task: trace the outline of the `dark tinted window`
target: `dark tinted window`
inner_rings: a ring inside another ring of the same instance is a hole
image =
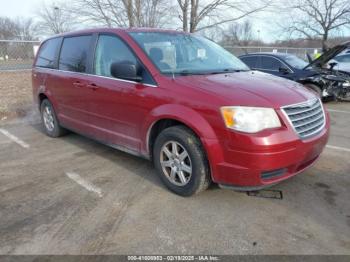
[[[55,57],[58,49],[61,42],[61,38],[56,38],[54,39],[50,39],[43,43],[39,51],[37,60],[35,65],[39,67],[54,68],[55,61]]]
[[[110,68],[112,63],[115,62],[129,61],[135,64],[137,63],[137,59],[124,42],[117,37],[108,35],[100,35],[96,49],[94,66],[95,70],[95,74],[103,76],[111,76],[111,72]]]
[[[70,37],[64,39],[61,51],[59,63],[59,69],[62,70],[77,72],[86,72],[87,68],[87,61],[88,59],[91,36],[78,36],[76,37]]]
[[[242,61],[252,69],[258,68],[257,67],[257,57],[255,56],[247,56],[249,57],[245,57],[241,58]]]
[[[273,70],[278,71],[281,66],[282,68],[282,63],[278,60],[272,57],[263,56],[262,59],[262,69],[271,70]]]

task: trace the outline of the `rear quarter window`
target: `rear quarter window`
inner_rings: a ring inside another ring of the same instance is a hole
[[[90,44],[92,37],[91,35],[85,35],[83,36],[77,36],[64,38],[62,46],[61,51],[59,62],[59,68],[60,70],[76,72],[83,72],[83,73],[87,71]]]
[[[58,51],[62,38],[55,38],[45,41],[42,45],[38,53],[37,58],[35,65],[35,66],[39,67],[50,68],[55,68],[56,54],[57,56]]]

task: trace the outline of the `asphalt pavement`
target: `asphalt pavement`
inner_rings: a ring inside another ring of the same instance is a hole
[[[283,199],[274,199],[251,196],[243,193],[220,189],[214,185],[208,190],[191,198],[183,198],[168,191],[161,183],[149,161],[132,156],[73,133],[58,139],[49,138],[44,133],[36,116],[0,125],[0,254],[204,254],[350,254],[350,103],[328,103],[332,120],[331,136],[327,147],[318,161],[311,169],[271,188],[283,192]]]

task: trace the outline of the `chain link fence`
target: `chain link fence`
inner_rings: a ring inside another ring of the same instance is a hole
[[[9,40],[0,40],[0,71],[19,70],[26,70],[31,68],[35,54],[40,44],[40,41],[31,41]],[[293,54],[303,59],[307,60],[307,54],[313,55],[321,52],[321,48],[303,48],[281,47],[270,47],[248,46],[224,46],[225,50],[226,49],[235,55],[238,56],[245,54],[253,53],[270,52],[280,52],[284,53]]]
[[[307,54],[311,55],[312,58],[315,54],[322,52],[321,48],[304,48],[282,47],[268,47],[246,46],[224,46],[225,49],[232,53],[236,56],[238,56],[251,53],[274,52],[284,53],[288,54],[292,54],[297,56],[307,61]]]
[[[34,57],[40,43],[39,41],[30,41],[8,40],[0,40],[0,71],[19,70],[26,70],[31,68],[33,61]]]

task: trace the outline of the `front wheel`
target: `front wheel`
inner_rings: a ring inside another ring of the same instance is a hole
[[[172,191],[182,196],[189,196],[198,193],[207,189],[210,183],[210,178],[209,165],[201,142],[193,132],[184,126],[174,126],[163,130],[156,139],[153,152],[153,156],[154,164],[161,179],[166,186]]]

